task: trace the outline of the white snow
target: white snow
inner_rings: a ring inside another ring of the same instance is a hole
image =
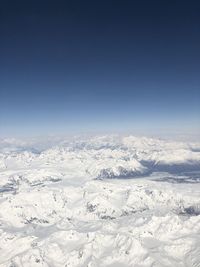
[[[12,139],[0,139],[0,267],[7,267],[51,266],[56,267],[126,267],[130,266],[139,267],[196,267],[200,266],[200,143],[191,143],[132,136],[98,136],[89,138],[57,139],[44,145],[36,141],[27,141]]]

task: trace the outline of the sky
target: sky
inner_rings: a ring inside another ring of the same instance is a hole
[[[33,0],[21,1],[1,0],[0,5],[0,136],[31,135],[66,133],[97,132],[129,132],[154,133],[159,132],[200,133],[200,5],[200,1],[178,1],[174,0],[152,1],[116,0],[86,1]]]

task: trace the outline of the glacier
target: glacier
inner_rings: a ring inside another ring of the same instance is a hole
[[[200,143],[144,137],[111,135],[86,137],[80,136],[69,138],[48,138],[41,140],[0,139],[0,267],[50,266],[61,267],[126,267],[130,266],[139,267],[185,267],[200,266]]]

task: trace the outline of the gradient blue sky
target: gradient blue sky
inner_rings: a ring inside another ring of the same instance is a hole
[[[171,132],[199,132],[200,128],[200,8],[199,1],[109,1],[34,1],[1,1],[0,6],[0,136],[53,134],[57,133],[102,132],[140,132],[144,133],[164,131]]]

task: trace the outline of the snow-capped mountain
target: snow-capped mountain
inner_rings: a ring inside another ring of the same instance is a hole
[[[71,267],[86,266],[91,267],[104,266],[135,266],[139,267],[152,266],[158,267],[171,266],[200,266],[200,147],[200,143],[189,143],[141,137],[127,136],[98,136],[87,138],[78,137],[67,139],[46,140],[41,142],[35,140],[24,141],[13,139],[0,139],[0,266],[4,267],[33,266],[66,266]]]

